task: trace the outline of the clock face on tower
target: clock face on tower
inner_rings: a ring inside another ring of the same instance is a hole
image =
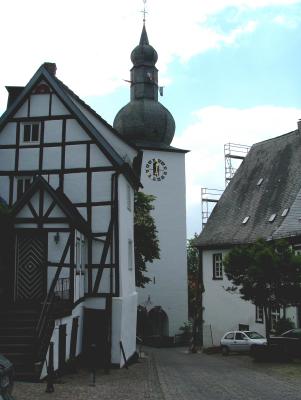
[[[151,180],[156,181],[161,181],[165,179],[167,174],[167,166],[165,162],[160,159],[154,158],[153,158],[146,163],[145,172],[146,174]]]

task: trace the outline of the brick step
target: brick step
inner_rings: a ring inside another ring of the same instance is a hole
[[[7,344],[21,343],[26,344],[30,344],[34,343],[34,339],[35,339],[34,335],[23,335],[25,334],[16,335],[14,331],[13,335],[0,335],[0,345]]]
[[[6,352],[13,353],[26,353],[32,352],[32,348],[33,348],[32,344],[16,343],[3,343],[5,344],[0,344],[0,353],[8,353]]]
[[[36,327],[38,320],[36,319],[20,319],[22,320],[14,319],[6,320],[8,319],[2,319],[3,323],[1,329],[5,327],[6,328],[25,327]]]
[[[29,335],[33,336],[35,332],[35,326],[31,326],[21,327],[17,326],[13,327],[1,326],[0,329],[0,337],[5,336],[16,336]]]

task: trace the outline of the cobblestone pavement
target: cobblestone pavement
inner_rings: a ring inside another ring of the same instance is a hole
[[[156,362],[160,384],[166,400],[239,400],[279,400],[296,400],[301,399],[301,363],[289,364],[279,364],[254,363],[251,358],[245,355],[232,355],[228,357],[224,357],[219,354],[210,355],[202,354],[190,354],[184,349],[162,349],[152,351]]]
[[[136,364],[130,366],[128,370],[124,369],[118,370],[114,368],[108,376],[98,371],[96,379],[96,387],[91,386],[91,374],[83,370],[76,374],[64,376],[61,383],[55,383],[55,391],[52,395],[45,393],[46,383],[37,384],[16,382],[14,393],[16,400],[42,400],[46,399],[65,400],[97,399],[102,400],[194,400],[284,400],[301,400],[301,363],[280,364],[254,363],[248,356],[232,355],[228,357],[223,357],[219,354],[208,355],[204,354],[190,354],[183,348],[169,349],[147,349],[148,357],[142,359]]]
[[[101,371],[97,371],[96,380],[96,385],[92,387],[92,374],[85,370],[81,370],[77,373],[63,376],[60,383],[54,383],[54,393],[45,393],[46,383],[35,383],[15,382],[15,386],[13,392],[15,400],[77,400],[136,400],[163,400],[163,398],[158,381],[157,371],[151,355],[138,361],[140,362],[130,366],[129,369],[112,369],[108,375],[105,374]]]

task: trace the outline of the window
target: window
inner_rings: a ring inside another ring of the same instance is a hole
[[[18,178],[17,179],[17,200],[20,199],[20,198],[30,185],[31,183],[31,178],[29,177],[20,177]]]
[[[272,307],[271,312],[271,330],[274,331],[275,331],[277,322],[280,318],[280,311],[281,313],[280,307]]]
[[[256,306],[256,311],[255,309],[256,317],[256,322],[259,323],[263,323],[264,321],[264,313],[263,306]]]
[[[130,185],[127,185],[127,208],[130,212],[132,210],[131,199],[132,201],[131,196],[131,190]]]
[[[234,332],[231,332],[225,336],[224,339],[228,339],[233,340],[234,338]]]
[[[39,142],[40,138],[40,124],[38,123],[24,123],[23,126],[23,131],[22,142],[25,144],[35,142]]]
[[[128,240],[128,269],[131,270],[133,269],[133,242],[132,240]]]
[[[243,340],[247,339],[246,335],[244,333],[240,332],[236,332],[235,336],[235,340]]]
[[[217,253],[219,254],[213,254],[213,279],[219,280],[217,279],[223,279],[223,275],[222,260],[222,253]]]

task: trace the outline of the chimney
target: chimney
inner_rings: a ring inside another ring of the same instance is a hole
[[[57,68],[55,63],[46,62],[43,64],[44,66],[50,74],[55,76],[56,74],[56,72]]]
[[[13,86],[6,86],[7,92],[8,90],[8,95],[7,108],[11,107],[10,106],[21,93],[24,88],[25,87]]]
[[[299,119],[297,123],[298,127],[299,134],[301,134],[301,119]]]

